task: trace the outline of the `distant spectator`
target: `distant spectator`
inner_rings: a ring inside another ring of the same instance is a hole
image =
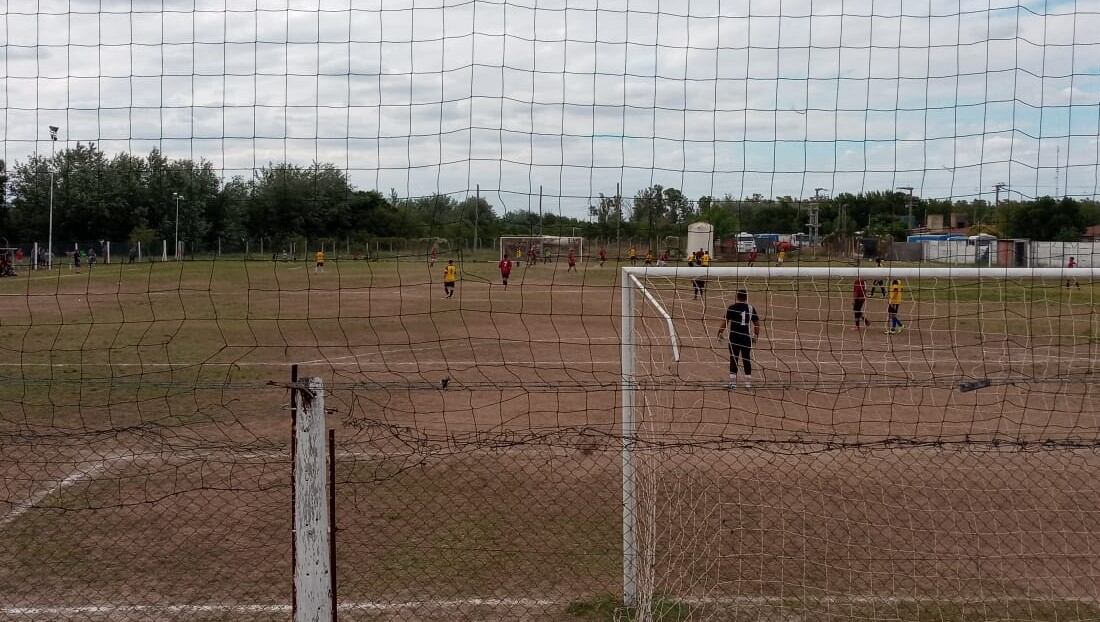
[[[1073,269],[1077,267],[1078,263],[1075,258],[1071,256],[1067,263],[1067,269]],[[1071,283],[1080,289],[1079,282],[1074,278],[1067,278],[1066,284],[1066,288],[1071,288]]]

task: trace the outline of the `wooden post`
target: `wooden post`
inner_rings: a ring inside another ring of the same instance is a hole
[[[326,432],[323,385],[321,379],[314,377],[295,384],[293,401],[296,413],[294,494],[295,588],[295,622],[330,622],[332,610],[332,569],[330,565],[330,525],[326,460]]]
[[[335,429],[328,429],[328,492],[329,514],[329,566],[331,570],[331,622],[338,622],[338,610],[336,560],[336,534],[337,530],[336,517],[336,468]]]
[[[295,397],[296,388],[292,388],[290,448],[291,458],[290,486],[291,502],[290,506],[291,512],[291,548],[293,573],[291,585],[292,596],[291,600],[292,608],[292,620],[297,620],[297,583],[296,579],[297,565],[297,557],[296,518],[297,514],[296,501],[297,440],[297,405]],[[299,367],[296,363],[291,368],[291,385],[296,387],[299,377]]]

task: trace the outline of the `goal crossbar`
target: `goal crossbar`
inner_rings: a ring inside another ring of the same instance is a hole
[[[1100,267],[1050,268],[1009,268],[987,267],[976,268],[936,267],[832,267],[824,266],[756,267],[721,266],[715,267],[622,267],[624,277],[702,278],[709,277],[782,278],[832,278],[879,277],[912,279],[923,278],[1003,280],[1008,279],[1033,279],[1100,278]]]

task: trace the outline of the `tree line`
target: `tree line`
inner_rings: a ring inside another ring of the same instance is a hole
[[[208,160],[170,159],[155,150],[145,156],[123,153],[110,156],[91,144],[80,144],[49,156],[35,155],[9,168],[0,163],[0,236],[11,242],[43,241],[47,235],[51,185],[53,190],[54,239],[72,241],[108,240],[150,243],[173,239],[176,229],[189,248],[208,249],[225,242],[231,248],[261,237],[274,245],[302,237],[312,239],[443,238],[468,245],[476,238],[486,247],[499,235],[582,235],[589,238],[652,240],[683,235],[687,224],[701,220],[713,224],[719,237],[741,233],[805,233],[815,207],[822,237],[863,235],[905,239],[910,209],[915,223],[923,223],[929,214],[966,214],[974,228],[1004,236],[1069,241],[1079,239],[1087,226],[1100,223],[1100,205],[1095,201],[1045,197],[1033,200],[1004,201],[998,206],[982,200],[960,201],[921,198],[896,191],[878,191],[802,200],[791,197],[734,196],[688,198],[677,188],[652,185],[629,197],[600,195],[588,208],[588,219],[518,209],[501,214],[484,198],[468,197],[460,200],[448,195],[405,198],[351,186],[345,172],[328,162],[301,166],[279,162],[260,169],[250,178],[222,178]]]

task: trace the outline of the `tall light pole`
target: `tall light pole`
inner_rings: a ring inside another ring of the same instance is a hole
[[[172,195],[175,200],[175,257],[178,262],[180,259],[179,232],[179,203],[182,197],[178,192],[173,192]]]
[[[913,192],[914,188],[911,186],[903,186],[896,189],[908,192],[907,203],[907,226],[910,231],[915,228],[913,217]]]
[[[1008,185],[1003,182],[999,182],[994,185],[995,193],[995,207],[999,207],[1000,201],[1001,201],[1000,197],[1001,191]]]
[[[51,142],[51,160],[49,173],[50,177],[49,198],[48,238],[48,247],[47,251],[48,269],[52,269],[52,257],[53,259],[52,244],[53,216],[54,192],[54,181],[53,158],[55,154],[55,145],[58,137],[59,127],[55,126],[48,126]]]

